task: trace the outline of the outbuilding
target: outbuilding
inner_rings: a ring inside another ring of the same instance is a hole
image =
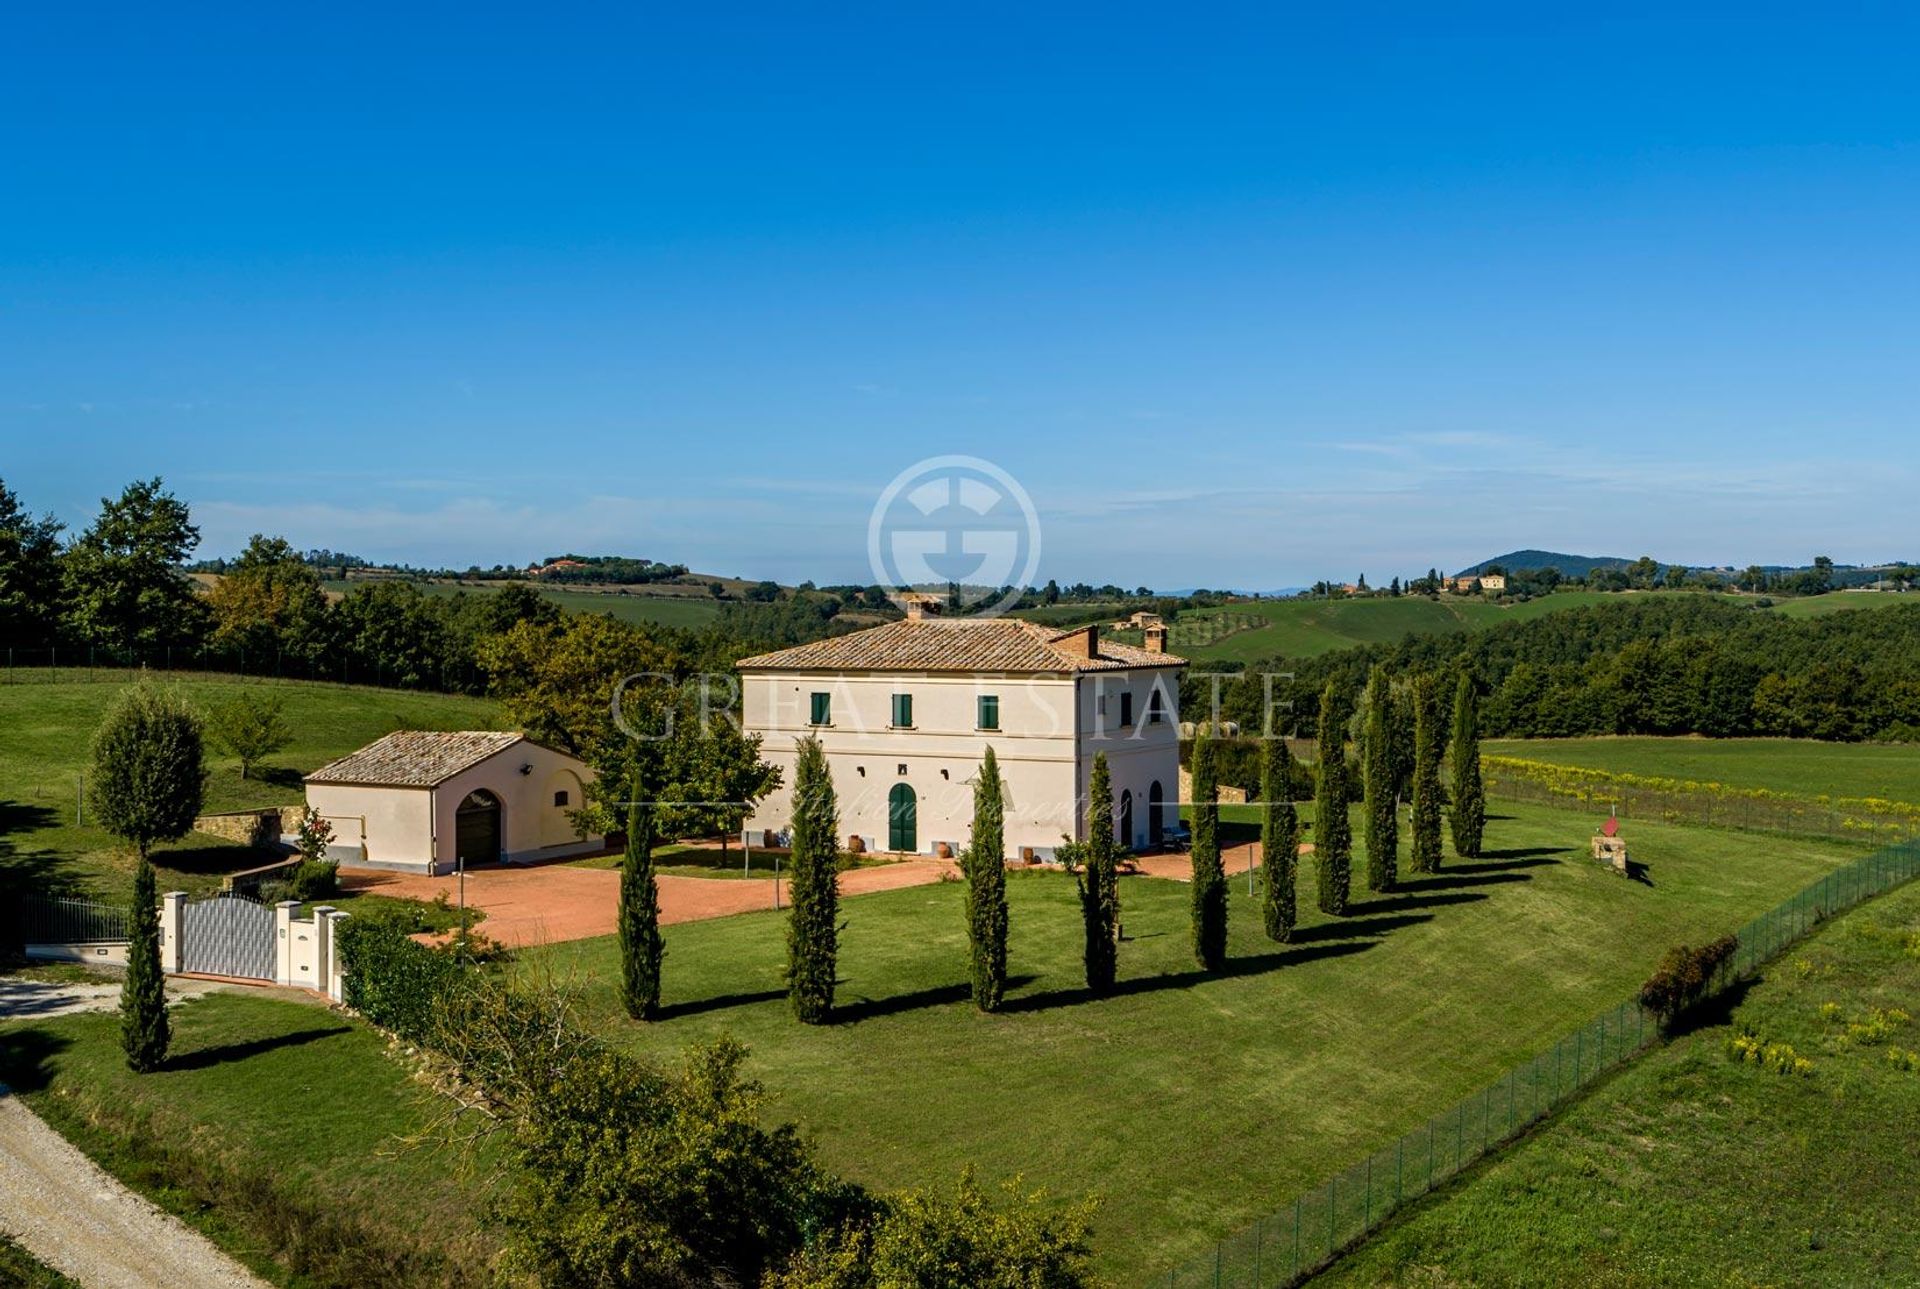
[[[452,872],[458,863],[530,862],[593,852],[603,847],[605,838],[582,833],[574,821],[594,772],[581,760],[515,733],[488,731],[397,731],[313,772],[305,778],[307,807],[331,823],[335,838],[329,857],[348,865],[438,874]]]

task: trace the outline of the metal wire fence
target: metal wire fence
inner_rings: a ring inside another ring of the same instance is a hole
[[[118,943],[127,940],[126,908],[79,899],[27,895],[21,897],[17,906],[14,942],[26,944]]]
[[[1473,1095],[1240,1232],[1220,1241],[1210,1253],[1149,1282],[1172,1289],[1265,1289],[1296,1285],[1380,1226],[1400,1208],[1432,1190],[1548,1115],[1653,1042],[1658,1027],[1636,998],[1626,999]],[[1738,934],[1738,949],[1713,986],[1716,994],[1755,971],[1827,919],[1920,875],[1920,840],[1910,840],[1870,854],[1836,870],[1747,925]]]

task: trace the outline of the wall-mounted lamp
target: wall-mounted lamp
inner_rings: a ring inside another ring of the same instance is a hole
[[[897,772],[900,776],[905,776],[908,772],[908,765],[905,763],[898,763]]]
[[[940,772],[942,779],[945,780],[950,778],[950,774],[948,768],[942,768]]]
[[[856,773],[863,778],[865,774],[865,766],[856,766]]]
[[[530,763],[524,763],[519,769],[519,773],[524,776],[528,776],[532,773],[533,767]]]

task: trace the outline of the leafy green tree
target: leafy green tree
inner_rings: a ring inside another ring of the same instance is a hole
[[[659,929],[660,903],[652,853],[654,814],[651,791],[638,759],[629,781],[632,800],[628,804],[626,845],[621,868],[618,928],[622,962],[622,1000],[628,1014],[635,1019],[652,1020],[658,1015],[664,942]]]
[[[285,749],[292,740],[292,732],[284,718],[284,699],[278,695],[264,692],[262,687],[254,686],[244,689],[232,699],[214,706],[207,715],[206,731],[216,746],[240,760],[243,780],[251,777],[252,771],[273,754]]]
[[[17,496],[0,481],[0,646],[45,644],[54,637],[59,613],[60,590],[59,537],[63,526],[50,515],[36,519],[22,507]]]
[[[1290,940],[1296,923],[1296,877],[1300,828],[1290,789],[1291,755],[1284,738],[1274,737],[1263,741],[1261,772],[1261,829],[1264,925],[1267,937],[1282,944]]]
[[[997,1011],[1003,1002],[1007,975],[1007,942],[1009,919],[1006,893],[1003,785],[993,749],[988,746],[974,784],[972,830],[963,865],[968,883],[966,903],[970,952],[970,974],[974,1003],[983,1012]]]
[[[1345,757],[1344,716],[1336,687],[1330,682],[1322,694],[1318,728],[1319,751],[1314,844],[1319,908],[1329,914],[1344,915],[1349,904],[1351,881],[1351,837]]]
[[[92,767],[86,788],[92,818],[110,833],[133,845],[143,861],[156,843],[184,838],[201,810],[205,778],[201,722],[188,705],[176,695],[141,684],[125,691],[97,729],[92,746]]]
[[[788,979],[790,1000],[797,1017],[805,1023],[822,1024],[831,1018],[836,979],[838,915],[837,868],[837,802],[824,752],[818,740],[810,737],[800,741],[796,763],[791,832],[791,907],[788,932]]]
[[[317,572],[282,538],[254,534],[242,555],[228,567],[206,598],[213,617],[212,643],[219,648],[241,654],[250,669],[271,669],[285,655],[308,663],[319,657],[327,642],[330,629],[328,607]]]
[[[1398,804],[1392,745],[1392,685],[1383,666],[1373,667],[1364,696],[1363,785],[1367,834],[1368,863],[1367,870],[1369,888],[1377,892],[1391,890],[1397,879],[1398,827]]]
[[[1415,680],[1414,693],[1416,754],[1412,798],[1412,867],[1417,873],[1430,874],[1438,870],[1442,856],[1442,831],[1440,715],[1432,676],[1424,674]]]
[[[128,957],[120,1004],[122,1045],[130,1069],[139,1074],[158,1070],[164,1063],[171,1036],[160,958],[160,936],[155,871],[143,854],[136,869],[133,899],[130,907]]]
[[[1456,853],[1465,858],[1476,858],[1481,854],[1486,814],[1484,787],[1482,779],[1478,716],[1478,692],[1471,675],[1463,672],[1460,676],[1455,696],[1450,754],[1452,762],[1452,798],[1451,829]]]
[[[1087,839],[1082,849],[1085,855],[1084,876],[1076,871],[1083,914],[1085,975],[1088,989],[1097,995],[1110,991],[1116,978],[1118,921],[1116,849],[1110,772],[1104,752],[1097,753],[1090,774],[1087,814]]]
[[[1212,735],[1204,725],[1197,734],[1193,747],[1191,766],[1193,824],[1191,900],[1192,941],[1196,960],[1203,969],[1216,972],[1226,965],[1228,923],[1228,890],[1218,839],[1218,788]]]
[[[102,511],[62,558],[63,598],[66,633],[77,641],[127,654],[196,641],[202,638],[205,610],[191,582],[183,576],[180,565],[199,542],[199,531],[191,522],[187,506],[165,490],[160,478],[129,484],[118,499],[102,499]]]

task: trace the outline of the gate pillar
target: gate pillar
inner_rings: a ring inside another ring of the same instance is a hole
[[[183,910],[188,895],[182,891],[170,891],[162,896],[160,912],[160,958],[162,974],[178,974],[182,969],[182,946]]]
[[[301,902],[296,900],[284,900],[275,904],[275,982],[282,985],[291,985],[297,983],[294,977],[292,928],[293,912],[300,907]]]

